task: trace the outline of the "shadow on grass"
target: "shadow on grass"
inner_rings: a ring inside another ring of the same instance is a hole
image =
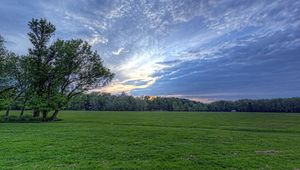
[[[31,116],[27,115],[29,116],[11,116],[7,117],[3,116],[0,116],[0,123],[46,123],[53,122],[62,121],[62,119],[52,120],[48,119],[50,118],[45,119],[41,118],[35,118]]]
[[[244,128],[222,128],[220,129],[233,131],[246,132],[253,132],[258,133],[256,132],[261,133],[259,132],[264,133],[294,133],[299,134],[300,132],[300,131],[295,130],[279,129],[260,129]]]

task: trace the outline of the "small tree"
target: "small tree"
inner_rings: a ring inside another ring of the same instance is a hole
[[[7,107],[6,117],[7,116],[8,116],[10,108],[11,103],[17,99],[19,91],[19,82],[17,70],[16,70],[18,66],[18,57],[13,53],[8,52],[5,48],[4,45],[4,40],[0,35],[0,109]]]
[[[5,93],[10,89],[8,85],[9,83],[9,77],[8,79],[9,74],[7,72],[7,65],[6,61],[8,53],[4,45],[4,40],[2,36],[0,36],[0,98],[2,98],[4,94]]]
[[[25,58],[23,57],[18,56],[12,53],[8,53],[5,58],[4,70],[2,73],[1,80],[3,80],[1,84],[2,90],[3,88],[0,98],[2,105],[2,107],[6,106],[6,112],[5,116],[8,118],[11,105],[15,103],[28,89],[28,76],[27,71],[29,66],[26,62]]]

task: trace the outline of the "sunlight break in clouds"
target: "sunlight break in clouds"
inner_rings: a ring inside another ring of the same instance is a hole
[[[125,61],[124,62],[120,67],[116,68],[114,68],[114,70],[118,76],[122,78],[121,80],[117,79],[115,80],[109,85],[99,90],[100,91],[104,92],[113,93],[130,92],[132,90],[137,89],[141,89],[146,88],[154,84],[158,78],[158,77],[151,76],[156,72],[162,69],[168,67],[160,64],[158,63],[163,59],[159,57],[156,56],[159,55],[156,50],[153,50],[146,53],[139,53],[135,54]],[[134,81],[139,82],[143,82],[140,84],[131,84],[127,82],[132,82]]]

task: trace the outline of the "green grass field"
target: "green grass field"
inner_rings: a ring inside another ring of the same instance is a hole
[[[0,123],[0,169],[110,169],[300,169],[300,114],[280,113],[197,113],[175,112],[86,112],[66,111],[59,115],[62,121],[49,123]]]

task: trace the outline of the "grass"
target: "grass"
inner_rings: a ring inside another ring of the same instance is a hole
[[[280,113],[196,113],[174,112],[95,112],[65,111],[59,115],[63,121],[43,123],[0,123],[0,169],[118,169],[300,169],[300,114]]]

